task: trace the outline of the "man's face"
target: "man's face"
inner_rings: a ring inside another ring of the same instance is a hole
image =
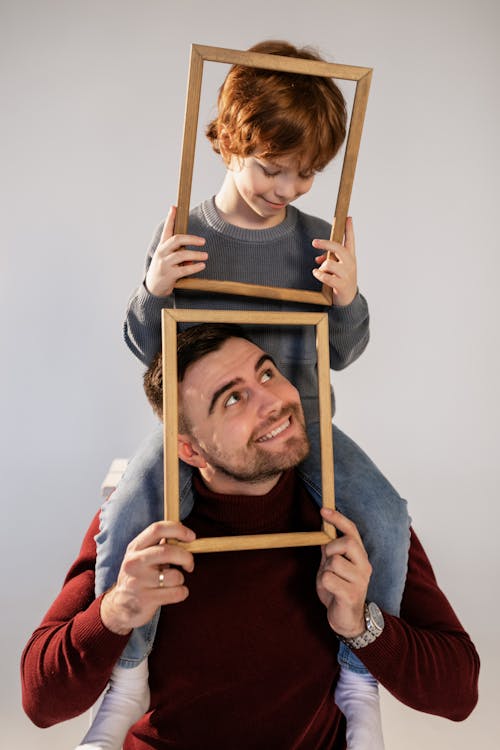
[[[298,392],[280,372],[267,354],[250,342],[240,338],[229,338],[219,350],[207,355],[188,368],[183,381],[179,386],[179,404],[189,428],[191,444],[208,465],[201,471],[214,491],[226,493],[260,494],[259,490],[273,487],[282,471],[298,464],[307,455],[309,448],[302,408]]]

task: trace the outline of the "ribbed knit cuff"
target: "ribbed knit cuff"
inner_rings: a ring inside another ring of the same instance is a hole
[[[145,311],[145,316],[149,316],[151,313],[156,314],[163,308],[172,308],[174,299],[173,295],[161,296],[157,296],[150,293],[146,286],[145,281],[143,281],[138,290],[137,296],[137,300],[141,307]]]
[[[332,305],[329,312],[334,321],[343,324],[356,325],[366,319],[368,315],[368,306],[365,298],[358,291],[354,299],[350,304],[343,306]]]
[[[360,649],[353,650],[353,652],[375,677],[380,670],[387,670],[387,665],[391,663],[395,659],[399,659],[401,654],[401,633],[398,627],[398,618],[390,615],[384,612],[384,616],[385,626],[383,631],[377,639],[372,643]]]
[[[111,665],[115,663],[129,640],[130,634],[123,636],[111,632],[103,623],[100,614],[101,601],[104,595],[101,595],[84,611],[77,614],[73,621],[71,636],[72,641],[81,653],[82,657],[87,661],[94,661],[102,667],[103,657]]]

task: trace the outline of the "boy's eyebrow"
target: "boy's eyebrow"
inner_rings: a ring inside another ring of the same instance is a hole
[[[276,161],[271,157],[267,157],[265,158],[259,157],[260,160],[269,166],[279,169],[285,169],[284,165],[283,165]]]
[[[226,392],[239,383],[243,382],[243,378],[239,377],[231,380],[225,383],[215,391],[211,399],[208,411],[209,416],[213,413],[214,409],[219,398]],[[265,353],[256,361],[254,368],[255,372],[257,372],[267,360],[271,363],[278,369],[272,357],[269,354]]]
[[[264,161],[267,166],[280,170],[285,170],[288,168],[284,165],[279,163],[279,161],[275,161],[272,157],[267,157],[264,159],[261,157],[256,157],[258,161]],[[299,173],[307,174],[316,172],[321,171],[308,166],[303,166],[299,163],[298,169]]]

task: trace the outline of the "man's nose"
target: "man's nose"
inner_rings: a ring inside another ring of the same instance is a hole
[[[259,417],[264,418],[270,417],[274,414],[279,414],[283,406],[283,401],[277,394],[266,388],[261,388],[259,395],[258,413]]]

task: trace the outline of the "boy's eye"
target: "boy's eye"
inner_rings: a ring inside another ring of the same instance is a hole
[[[278,175],[279,173],[279,171],[273,172],[267,169],[267,168],[262,165],[260,165],[263,172],[265,176],[269,177],[273,177]]]

